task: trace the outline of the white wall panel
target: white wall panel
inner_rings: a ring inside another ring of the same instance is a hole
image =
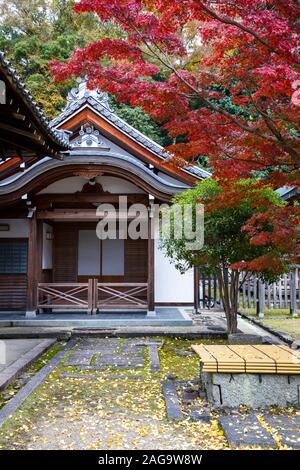
[[[155,302],[186,303],[193,303],[194,299],[194,273],[193,269],[188,270],[186,273],[182,274],[176,269],[174,264],[172,264],[170,259],[166,257],[163,251],[159,247],[159,240],[155,240]]]
[[[119,194],[117,193],[125,194],[140,193],[144,193],[144,191],[136,186],[136,185],[124,179],[111,176],[102,176],[96,178],[97,182],[101,184],[104,190],[113,194]],[[78,176],[80,177],[75,177],[65,178],[54,183],[43,189],[39,194],[72,194],[76,192],[81,192],[83,185],[87,183],[88,179]]]
[[[78,253],[78,275],[100,275],[100,242],[97,236],[95,230],[79,230]]]
[[[102,241],[102,275],[115,275],[124,276],[124,266],[125,262],[124,257],[125,259],[124,252],[124,240],[117,240],[119,239],[113,240],[108,239]]]

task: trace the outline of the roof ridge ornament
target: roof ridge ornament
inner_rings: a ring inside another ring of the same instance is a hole
[[[109,96],[107,92],[103,92],[97,88],[95,89],[89,89],[87,86],[87,78],[77,78],[76,80],[78,84],[78,88],[72,88],[70,92],[68,93],[67,98],[67,104],[65,110],[72,106],[75,103],[82,99],[89,100],[87,99],[92,98],[111,112],[113,112],[110,106],[109,101]]]
[[[110,151],[110,147],[103,141],[99,130],[95,129],[94,126],[88,124],[84,124],[81,128],[79,132],[79,136],[71,142],[74,147],[96,147],[106,151]]]

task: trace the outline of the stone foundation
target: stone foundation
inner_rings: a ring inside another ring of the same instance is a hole
[[[245,405],[253,408],[270,406],[272,405],[284,407],[291,405],[300,407],[300,375],[262,374],[242,374],[235,373],[231,374],[223,373],[209,373],[201,371],[200,376],[206,392],[208,401],[217,406],[236,407],[240,405]]]

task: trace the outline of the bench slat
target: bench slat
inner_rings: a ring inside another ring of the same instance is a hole
[[[193,350],[200,356],[202,367],[205,372],[244,373],[261,373],[300,374],[300,352],[293,350],[284,345],[205,345],[201,344],[192,346]]]

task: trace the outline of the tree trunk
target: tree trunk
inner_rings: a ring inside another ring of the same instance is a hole
[[[219,270],[217,275],[218,275],[220,294],[222,300],[227,322],[227,330],[228,334],[235,333],[237,332],[237,323],[238,301],[239,277],[239,272],[235,270],[231,271],[231,280],[229,280],[229,272],[228,267],[222,266]]]

